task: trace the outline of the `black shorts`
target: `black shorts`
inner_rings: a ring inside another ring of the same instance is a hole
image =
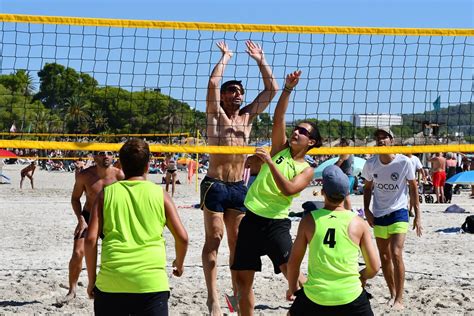
[[[85,220],[86,223],[89,224],[90,214],[90,212],[84,209],[81,214],[81,215]],[[85,238],[87,231],[87,227],[82,233],[80,236],[76,235],[74,236],[74,240]]]
[[[234,209],[243,212],[247,211],[244,205],[245,195],[246,197],[247,189],[243,181],[235,182],[226,182],[211,178],[206,176],[202,181],[200,185],[200,192],[201,202],[200,200],[201,209],[207,208],[206,209],[213,212],[223,212],[228,209]]]
[[[325,306],[317,304],[309,299],[305,294],[302,288],[295,293],[296,299],[290,308],[289,315],[293,316],[318,315],[333,315],[340,316],[351,315],[370,316],[374,315],[365,290],[363,290],[360,296],[350,303],[344,305],[334,306]]]
[[[244,270],[261,271],[261,256],[266,255],[270,258],[274,266],[274,270],[277,274],[281,272],[280,265],[287,263],[292,247],[292,241],[290,233],[291,223],[290,219],[270,219],[259,216],[248,210],[240,223],[233,265],[232,264],[231,270]]]
[[[100,291],[96,286],[94,289],[94,311],[95,315],[157,315],[161,316],[168,315],[168,300],[170,295],[170,291],[147,293],[109,293]]]

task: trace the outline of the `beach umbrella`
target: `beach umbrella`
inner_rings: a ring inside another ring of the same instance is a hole
[[[325,161],[316,168],[314,172],[314,179],[322,179],[322,175],[323,171],[327,166],[335,164],[339,158],[340,157],[336,157]],[[354,157],[353,170],[353,175],[357,175],[362,172],[363,167],[366,161],[365,159],[358,157]]]
[[[455,184],[470,185],[474,185],[474,171],[466,171],[457,174],[449,178],[446,182],[450,184]]]
[[[16,154],[8,150],[2,149],[0,149],[0,158],[16,158],[17,156]]]

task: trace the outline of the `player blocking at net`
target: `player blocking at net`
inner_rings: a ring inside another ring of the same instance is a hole
[[[234,252],[239,224],[245,212],[244,201],[247,189],[243,181],[244,167],[246,155],[242,154],[211,154],[209,158],[209,168],[206,176],[201,183],[201,207],[204,213],[205,241],[202,253],[203,269],[208,293],[207,304],[210,315],[221,315],[217,285],[217,254],[226,227],[229,250],[229,265],[233,264]],[[206,101],[207,133],[209,145],[241,146],[247,145],[251,130],[253,120],[266,109],[278,90],[278,85],[266,60],[262,48],[250,40],[246,42],[248,56],[257,62],[264,84],[264,88],[250,104],[241,108],[243,101],[244,89],[241,81],[235,80],[228,81],[219,86],[226,67],[233,54],[225,42],[218,42],[217,46],[223,54],[215,66],[210,76]],[[236,291],[235,272],[231,272],[234,295]]]

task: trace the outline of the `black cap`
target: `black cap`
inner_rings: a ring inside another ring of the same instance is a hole
[[[238,80],[230,80],[225,82],[221,85],[220,91],[223,92],[225,92],[226,91],[228,87],[232,86],[237,85],[241,88],[242,92],[243,95],[245,92],[244,87],[243,89],[242,81]]]

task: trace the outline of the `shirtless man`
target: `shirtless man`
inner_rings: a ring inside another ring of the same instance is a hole
[[[205,243],[202,252],[203,268],[208,292],[207,305],[211,315],[221,315],[217,285],[217,253],[226,227],[229,250],[229,267],[233,262],[234,254],[239,224],[244,214],[244,201],[247,190],[243,181],[244,164],[246,159],[245,155],[239,154],[226,155],[222,154],[211,154],[209,158],[209,167],[207,175],[201,183],[201,207],[204,213]],[[223,54],[212,71],[209,81],[206,103],[207,123],[207,134],[209,145],[243,146],[247,145],[254,118],[259,114],[263,112],[276,94],[278,89],[278,85],[266,60],[261,46],[250,41],[246,41],[247,52],[251,58],[255,60],[260,70],[264,85],[264,89],[253,102],[242,108],[244,90],[241,81],[233,80],[225,82],[219,87],[225,68],[233,54],[233,53],[223,41],[216,44]],[[235,272],[231,271],[234,296],[236,292]]]
[[[37,162],[33,161],[29,165],[21,170],[21,176],[20,185],[20,189],[22,189],[23,182],[25,177],[28,177],[30,180],[32,189],[34,189],[33,176],[36,169],[36,163]]]
[[[437,201],[435,203],[445,203],[444,192],[444,185],[446,181],[446,174],[445,170],[446,166],[446,159],[444,158],[442,153],[436,153],[430,160],[432,167],[432,179]]]
[[[82,269],[82,263],[84,256],[84,238],[87,230],[91,208],[97,196],[102,190],[106,186],[124,178],[122,170],[112,166],[113,160],[112,152],[106,151],[101,151],[94,154],[95,165],[84,170],[77,175],[71,197],[71,202],[73,210],[77,218],[78,222],[74,232],[74,239],[73,252],[69,264],[69,291],[65,299],[66,302],[75,298],[78,279]],[[85,191],[86,196],[86,200],[82,209],[80,199]]]

